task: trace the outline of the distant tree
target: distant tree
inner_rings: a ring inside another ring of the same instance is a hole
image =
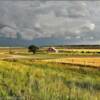
[[[39,48],[40,47],[38,47],[34,45],[30,45],[28,48],[28,51],[33,53],[34,55],[36,53]]]

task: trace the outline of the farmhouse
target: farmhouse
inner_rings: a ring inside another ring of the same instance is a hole
[[[49,52],[53,52],[58,53],[58,50],[54,47],[49,47],[47,51]]]

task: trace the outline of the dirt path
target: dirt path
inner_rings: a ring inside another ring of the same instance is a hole
[[[33,57],[21,55],[6,55],[8,56],[0,57],[0,59],[31,59],[35,57]]]

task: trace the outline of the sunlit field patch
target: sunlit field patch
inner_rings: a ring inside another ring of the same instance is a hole
[[[98,67],[100,67],[100,57],[69,57],[67,58],[52,59],[46,60],[43,61],[52,62],[65,63],[76,64],[85,65],[83,66],[88,65]]]

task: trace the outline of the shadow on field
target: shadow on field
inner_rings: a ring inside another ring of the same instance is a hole
[[[65,84],[70,88],[72,88],[74,86],[84,89],[91,90],[95,90],[100,91],[100,84],[93,84],[90,82],[83,82],[73,81],[69,80],[71,81],[65,81]]]

